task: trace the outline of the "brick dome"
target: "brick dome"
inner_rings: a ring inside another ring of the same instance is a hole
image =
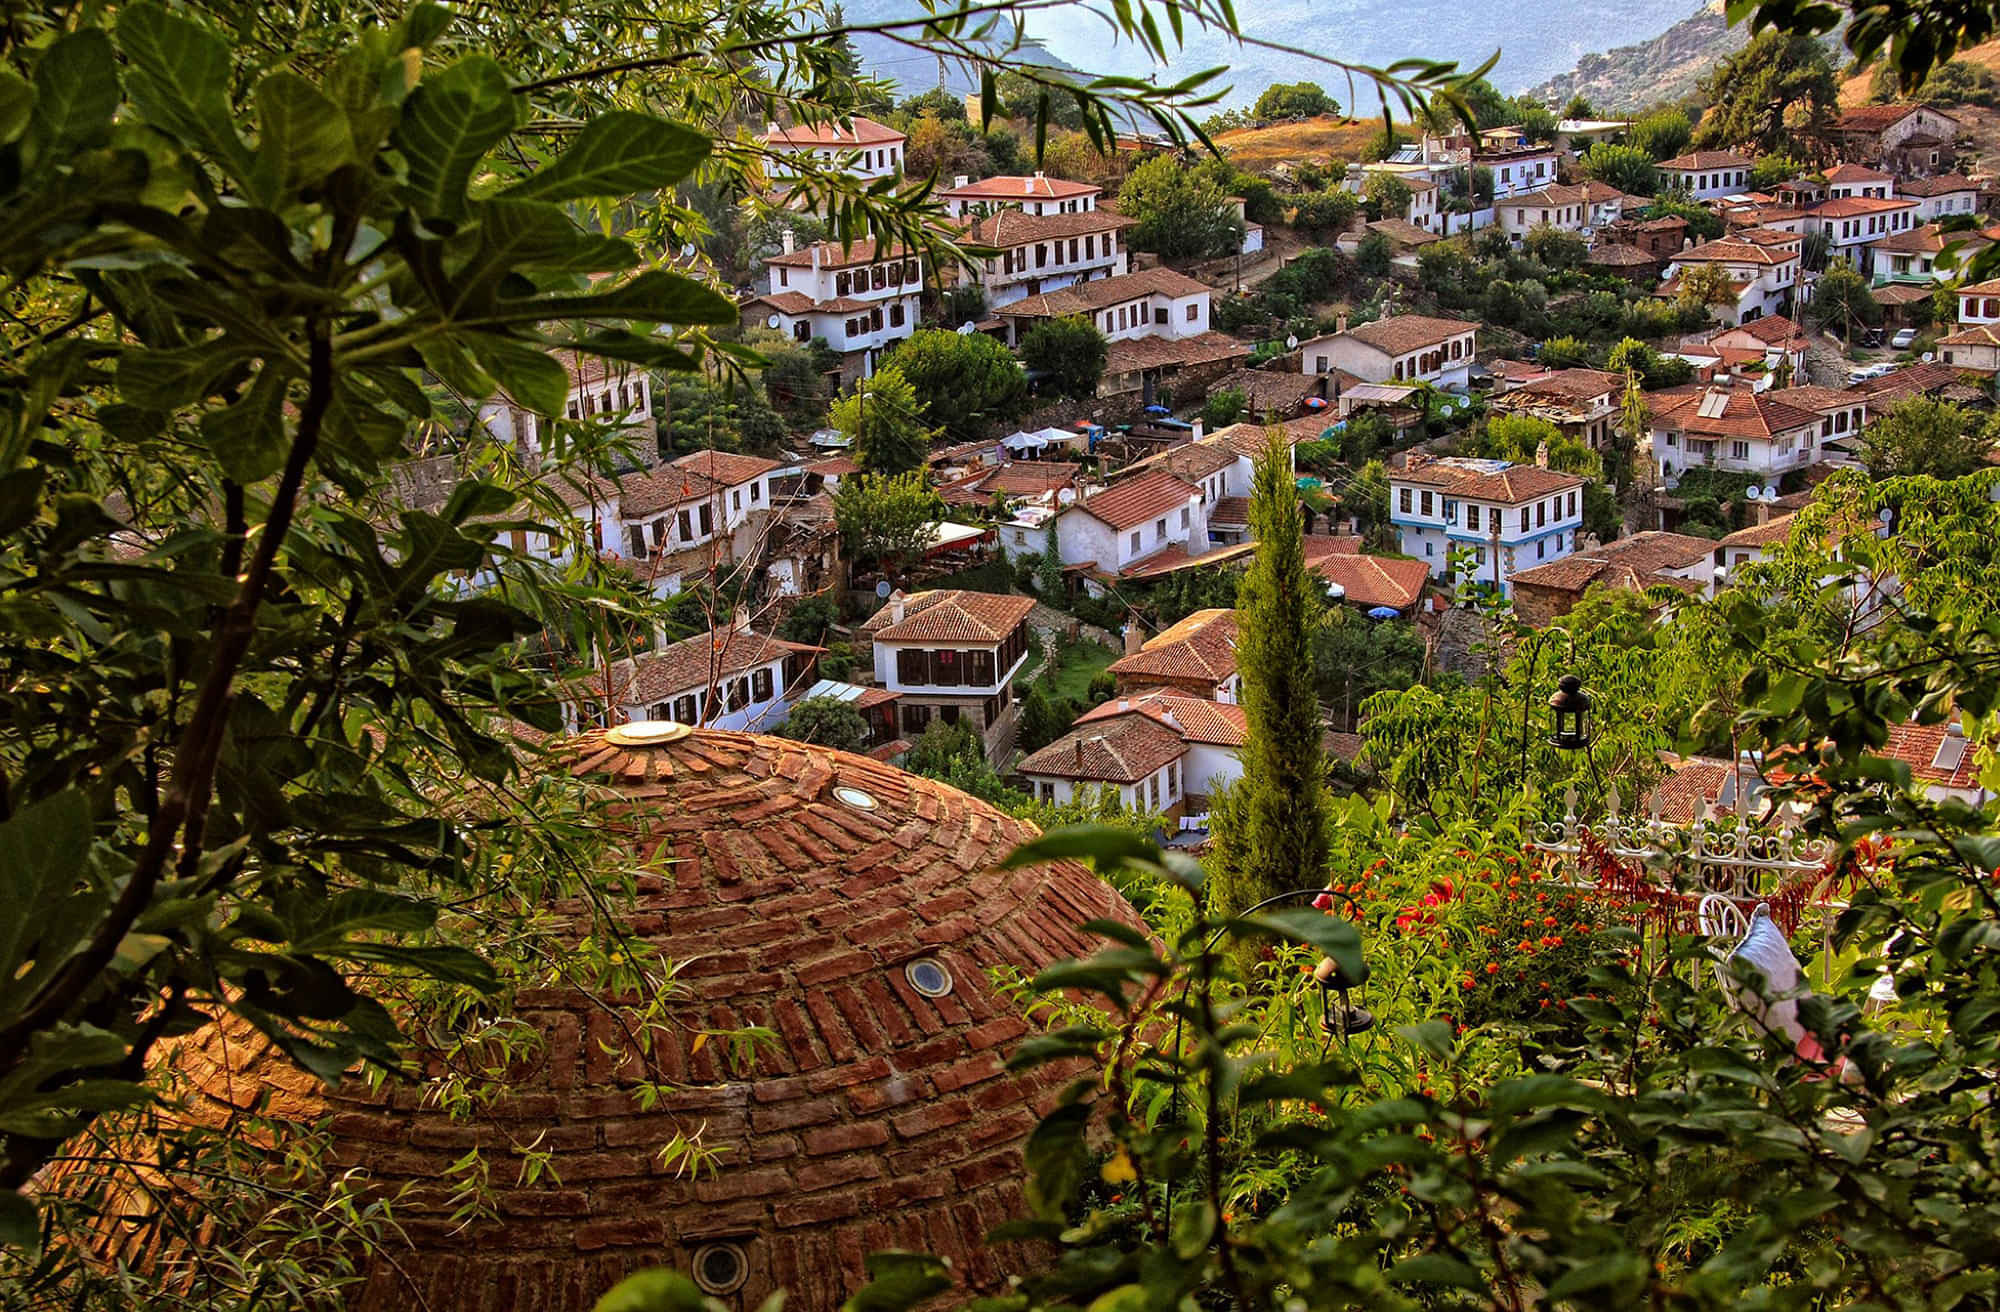
[[[1099,916],[1140,923],[1123,899],[1081,866],[1065,863],[1003,873],[993,868],[1035,829],[952,788],[862,757],[771,737],[712,731],[635,745],[653,725],[579,739],[574,768],[617,787],[637,855],[671,861],[642,882],[625,929],[686,966],[672,1014],[684,1028],[656,1037],[650,1074],[625,1041],[618,999],[558,988],[521,991],[514,1011],[539,1029],[546,1047],[491,1110],[468,1122],[419,1106],[406,1088],[372,1096],[355,1080],[334,1095],[273,1057],[241,1029],[211,1030],[179,1050],[179,1065],[220,1114],[273,1094],[285,1115],[329,1116],[336,1165],[359,1165],[388,1186],[425,1185],[398,1217],[414,1248],[375,1261],[354,1306],[401,1310],[422,1301],[437,1312],[501,1312],[519,1307],[582,1312],[621,1275],[646,1266],[708,1267],[731,1306],[752,1307],[779,1286],[801,1312],[835,1308],[861,1281],[864,1253],[893,1247],[948,1255],[968,1288],[987,1288],[1001,1273],[983,1233],[1017,1213],[1021,1145],[1062,1077],[1052,1070],[1017,1079],[1001,1071],[1006,1050],[1027,1031],[1017,1006],[988,982],[990,968],[1036,969],[1096,947],[1076,926]],[[437,1181],[474,1144],[491,1146],[500,1219],[461,1228],[449,1222]],[[780,1037],[747,1076],[724,1067],[717,1045],[693,1045],[700,1029],[764,1025]],[[726,1150],[717,1174],[678,1178],[659,1156],[674,1135],[704,1127],[703,1142]],[[510,1142],[553,1153],[548,1177],[535,1187],[511,1188]],[[634,1094],[641,1077],[675,1086],[647,1111]]]

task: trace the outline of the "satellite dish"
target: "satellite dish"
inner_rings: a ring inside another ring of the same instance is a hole
[[[1933,363],[1935,360],[1935,354],[1932,352],[1924,352],[1921,358],[1924,363]]]
[[[1778,498],[1778,492],[1774,484],[1766,483],[1762,490],[1762,499],[1766,501],[1775,502]]]
[[[695,254],[697,249],[695,243],[691,242],[686,242],[682,248],[681,254],[685,258],[692,258]]]
[[[878,581],[875,590],[875,596],[879,599],[887,600],[893,591],[893,589],[887,579]]]
[[[774,329],[778,329],[781,325],[781,316],[775,313],[767,316],[767,327]]]
[[[971,321],[965,321],[955,330],[958,335],[964,336],[973,334],[976,330],[976,325]]]
[[[1294,333],[1286,338],[1286,345],[1288,350],[1298,349],[1299,344],[1299,340]]]
[[[1744,495],[1746,499],[1754,502],[1761,499],[1761,490],[1757,486],[1753,485],[1745,489]]]

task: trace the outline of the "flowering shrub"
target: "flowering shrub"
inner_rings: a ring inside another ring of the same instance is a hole
[[[1491,1022],[1552,1023],[1568,1031],[1581,1025],[1581,1019],[1566,1005],[1589,992],[1589,972],[1629,952],[1630,935],[1612,904],[1595,893],[1559,883],[1509,853],[1498,870],[1489,870],[1475,883],[1486,913],[1460,952],[1459,1022],[1472,1027]]]

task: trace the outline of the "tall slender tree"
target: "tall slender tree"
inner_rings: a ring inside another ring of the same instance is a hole
[[[1280,431],[1273,430],[1255,468],[1250,515],[1258,550],[1240,585],[1237,657],[1247,729],[1242,778],[1217,814],[1224,828],[1213,879],[1213,903],[1218,912],[1235,913],[1277,893],[1322,880],[1328,861],[1320,715],[1315,689],[1314,635],[1322,602],[1305,563],[1302,523],[1289,449]]]

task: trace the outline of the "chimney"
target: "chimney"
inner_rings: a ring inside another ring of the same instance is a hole
[[[1131,710],[1131,703],[1129,699],[1122,697],[1118,699],[1117,708],[1119,712],[1125,712]]]
[[[1191,442],[1200,443],[1204,440],[1205,432],[1205,424],[1202,418],[1197,417],[1193,422],[1191,433]]]
[[[1537,468],[1545,469],[1549,467],[1550,452],[1548,443],[1545,438],[1539,443],[1535,453],[1535,464]]]
[[[962,189],[968,187],[971,181],[968,175],[955,175],[953,185],[955,189]]]
[[[1346,313],[1341,313],[1337,319],[1336,332],[1344,334],[1348,331],[1348,317]]]
[[[767,136],[777,136],[780,132],[780,125],[774,120],[767,120]]]
[[[791,227],[785,227],[780,234],[782,254],[789,255],[795,253],[796,245],[796,233]]]
[[[739,632],[748,632],[751,624],[751,615],[748,607],[739,605],[734,609],[732,620],[734,629]]]
[[[1769,521],[1771,508],[1769,503],[1760,498],[1755,502],[1756,516],[1756,524],[1761,527]]]
[[[1143,628],[1135,617],[1129,619],[1123,629],[1123,653],[1128,656],[1138,654],[1143,648],[1145,637]]]
[[[907,609],[905,594],[899,589],[892,594],[889,600],[889,606],[892,624],[901,624],[906,617]]]
[[[813,242],[810,247],[811,270],[816,274],[820,271],[821,253],[821,243]]]
[[[1035,182],[1043,176],[1041,172],[1037,171],[1033,178],[1027,179],[1023,179],[1023,195],[1034,195],[1035,187]]]

